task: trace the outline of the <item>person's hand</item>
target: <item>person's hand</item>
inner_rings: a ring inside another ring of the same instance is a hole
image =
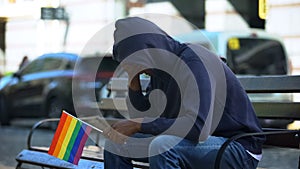
[[[137,118],[139,119],[127,120],[122,120],[117,122],[110,127],[104,130],[103,134],[108,138],[113,141],[117,143],[125,143],[126,139],[130,136],[140,131],[141,127],[142,118]]]
[[[141,75],[144,71],[143,72],[143,67],[139,65],[135,64],[122,64],[122,68],[127,72],[129,81],[128,86],[131,90],[135,91],[139,91],[141,90],[140,79],[140,73]]]
[[[129,88],[134,91],[140,91],[141,89],[140,81],[140,77],[138,76],[140,76],[138,73],[137,75],[133,77],[129,83]]]
[[[127,136],[121,134],[115,131],[113,128],[109,127],[107,128],[103,131],[103,135],[109,139],[117,143],[121,144],[125,144],[126,142]]]

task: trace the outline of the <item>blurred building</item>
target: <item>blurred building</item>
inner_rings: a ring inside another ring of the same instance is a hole
[[[300,28],[300,0],[269,0],[269,11],[267,16],[266,25],[266,30],[269,32],[275,33],[281,36],[284,40],[293,68],[293,74],[300,74]]]
[[[300,50],[299,46],[300,42],[300,0],[261,0],[266,2],[267,11],[266,15],[265,24],[265,31],[276,34],[282,37],[284,41],[289,56],[291,60],[293,74],[300,74]],[[240,14],[233,6],[230,0],[206,0],[206,14],[205,25],[206,29],[211,30],[217,31],[228,30],[239,30],[248,29],[249,27],[245,19]]]
[[[86,44],[90,42],[91,38],[105,26],[112,23],[115,19],[129,15],[146,14],[153,13],[170,15],[179,18],[183,16],[190,20],[203,20],[200,22],[194,22],[197,27],[215,31],[230,30],[242,30],[249,29],[253,23],[257,24],[250,16],[257,12],[253,6],[257,5],[259,1],[266,1],[267,12],[266,19],[258,23],[267,31],[277,34],[283,37],[287,50],[292,62],[294,74],[300,74],[300,49],[298,45],[300,41],[300,0],[257,0],[254,4],[253,0],[191,0],[185,1],[175,0],[171,1],[161,0],[0,0],[0,48],[4,54],[5,58],[0,54],[0,71],[13,71],[17,70],[18,64],[24,55],[28,55],[31,60],[42,53],[62,51],[72,52],[80,54],[84,49]],[[168,23],[162,18],[156,18],[164,26],[175,34],[178,28],[170,25],[181,25],[180,30],[187,31],[196,28],[188,24]],[[112,42],[104,36],[102,41],[97,43],[91,52],[103,52]],[[194,6],[202,6],[198,8],[189,8],[189,5]]]
[[[122,0],[39,0],[0,0],[0,20],[5,21],[5,43],[2,48],[5,53],[6,66],[6,71],[13,71],[17,70],[18,65],[21,61],[24,55],[28,55],[30,59],[33,59],[42,53],[64,51],[79,53],[90,38],[102,27],[117,18],[125,15]]]

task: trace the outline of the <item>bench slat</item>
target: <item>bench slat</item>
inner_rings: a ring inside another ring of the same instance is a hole
[[[47,167],[52,168],[70,169],[85,168],[102,169],[104,168],[103,163],[95,161],[86,160],[84,159],[80,159],[78,165],[75,165],[71,163],[65,161],[54,157],[44,152],[33,151],[29,150],[22,150],[16,158],[17,161],[21,163],[25,163],[34,165]]]
[[[300,76],[289,76],[284,75],[280,76],[239,76],[238,78],[241,83],[245,89],[248,93],[289,93],[300,92]]]
[[[272,118],[295,119],[300,120],[300,102],[252,102],[253,105],[257,115],[260,118]],[[126,105],[125,98],[105,98],[99,103],[100,108],[106,110],[116,110],[116,106],[114,105],[117,105],[119,111],[127,111],[127,107]]]
[[[111,80],[109,84],[108,82],[107,88],[108,90],[115,91],[127,91],[128,89],[128,78],[111,78]],[[143,79],[140,79],[142,90],[145,91],[147,86],[148,86],[149,80],[150,79],[146,79],[142,78]]]
[[[299,136],[300,132],[300,129],[297,133],[293,132],[289,133],[284,133],[273,135],[266,135],[266,143],[265,141],[264,145],[272,146],[283,147],[296,148],[300,148],[299,142],[300,140]],[[263,128],[264,132],[275,131],[279,131],[279,129],[269,128]],[[282,129],[282,131],[287,131],[286,129]]]
[[[281,75],[275,76],[239,76],[237,77],[245,89],[248,93],[283,93],[296,92],[300,92],[300,75],[295,75],[291,76],[285,75]],[[128,82],[127,78],[112,78],[111,83],[108,85],[108,89],[114,91],[124,91],[128,90]],[[148,79],[143,79],[141,81],[143,87],[144,85],[148,83]]]
[[[300,120],[300,102],[252,102],[253,105],[257,115],[260,118],[270,118],[287,119],[291,119]]]
[[[125,98],[105,98],[101,99],[101,100],[99,104],[100,109],[105,110],[112,110],[127,111],[127,107],[126,103]]]

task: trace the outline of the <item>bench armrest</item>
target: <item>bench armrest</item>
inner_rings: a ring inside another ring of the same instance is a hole
[[[43,124],[50,122],[57,122],[61,119],[57,118],[48,118],[50,119],[46,119],[36,122],[38,123],[35,123],[31,129],[27,138],[27,148],[30,150],[34,150],[37,148],[33,148],[31,145],[32,136],[35,130],[41,126]],[[40,149],[37,150],[41,151],[45,151],[46,150]]]
[[[214,169],[220,169],[221,165],[221,162],[223,154],[228,146],[231,142],[239,139],[245,137],[253,136],[257,136],[266,135],[264,136],[270,135],[287,134],[294,134],[299,136],[300,134],[300,130],[275,130],[273,131],[267,131],[259,133],[245,133],[237,135],[234,136],[225,141],[219,150],[216,157],[215,165]]]

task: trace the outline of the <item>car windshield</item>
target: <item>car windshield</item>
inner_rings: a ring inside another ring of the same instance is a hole
[[[227,61],[229,66],[236,74],[247,75],[274,75],[287,74],[287,67],[286,56],[282,46],[278,41],[267,39],[240,38],[232,38],[228,40],[227,47]]]

